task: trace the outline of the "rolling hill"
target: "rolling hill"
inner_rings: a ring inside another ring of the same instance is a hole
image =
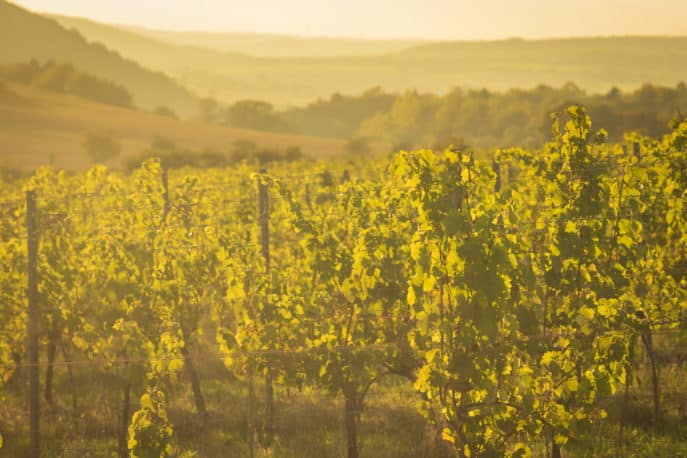
[[[227,53],[238,53],[256,57],[323,57],[375,55],[398,51],[425,43],[428,40],[396,39],[384,40],[335,37],[312,37],[272,34],[160,30],[134,26],[122,25],[117,27],[144,37],[171,44],[204,48]],[[99,24],[87,19],[54,15],[52,17],[66,27],[78,29],[87,34],[95,31]],[[86,32],[87,28],[92,32]]]
[[[123,146],[119,164],[131,157],[138,157],[158,136],[169,140],[179,147],[196,151],[208,149],[221,152],[228,152],[236,140],[249,140],[263,148],[285,148],[298,146],[306,156],[321,158],[331,157],[345,154],[345,142],[340,140],[271,133],[209,125],[197,122],[178,120],[160,115],[97,103],[73,96],[46,91],[38,88],[10,83],[1,83],[0,88],[0,164],[18,168],[29,169],[48,163],[69,169],[82,169],[91,165],[82,144],[87,132],[108,132]],[[376,148],[381,149],[384,145],[378,144]]]
[[[375,55],[398,51],[422,44],[427,40],[410,40],[406,39],[390,40],[382,40],[351,38],[325,37],[312,37],[243,33],[200,32],[194,31],[168,31],[129,26],[125,28],[140,35],[169,43],[202,47],[219,51],[234,53],[242,53],[258,57],[323,57]]]
[[[81,69],[99,77],[123,85],[133,96],[135,104],[141,108],[152,109],[163,105],[171,108],[181,115],[195,114],[198,106],[196,97],[192,93],[164,74],[152,72],[139,64],[108,49],[103,44],[89,43],[81,34],[66,29],[53,20],[30,12],[5,1],[0,0],[0,63],[16,63],[36,59],[41,61],[52,60],[73,64]]]
[[[557,87],[571,81],[589,92],[605,92],[614,87],[631,90],[648,83],[671,86],[687,78],[687,37],[613,37],[461,42],[432,42],[409,47],[399,42],[397,49],[380,50],[376,55],[340,56],[333,42],[330,56],[272,57],[258,57],[246,55],[256,46],[254,42],[246,42],[243,48],[217,45],[220,38],[199,35],[140,31],[78,19],[61,17],[56,19],[64,25],[76,28],[88,38],[102,42],[126,56],[174,76],[184,84],[202,94],[213,94],[221,100],[256,99],[267,100],[279,106],[300,105],[336,92],[356,94],[375,86],[394,91],[414,89],[442,94],[455,87],[503,90],[514,88],[531,88],[541,84]],[[207,47],[242,52],[247,54],[221,52]],[[206,47],[180,45],[181,41]]]

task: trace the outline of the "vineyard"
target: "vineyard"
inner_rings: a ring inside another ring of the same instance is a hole
[[[687,122],[677,123],[663,140],[628,134],[623,144],[607,144],[604,130],[595,131],[585,110],[575,106],[553,121],[552,140],[537,152],[509,147],[483,158],[461,150],[403,152],[370,161],[280,163],[263,169],[247,164],[225,169],[167,169],[157,160],[148,160],[128,176],[99,166],[78,175],[45,167],[24,182],[0,181],[0,400],[0,456],[230,456],[380,456],[435,457],[687,456]]]

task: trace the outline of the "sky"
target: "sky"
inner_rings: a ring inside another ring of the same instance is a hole
[[[687,35],[687,0],[12,0],[17,4],[34,11],[56,13],[90,18],[102,22],[143,26],[156,29],[270,33],[309,36],[327,36],[373,38],[410,38],[476,40],[518,37],[527,38],[614,35]]]

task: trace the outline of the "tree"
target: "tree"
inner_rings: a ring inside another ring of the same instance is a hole
[[[158,106],[155,110],[155,114],[162,116],[171,118],[176,119],[178,119],[178,117],[174,111],[168,107],[166,106]]]
[[[209,123],[217,123],[220,119],[220,115],[221,107],[219,102],[213,97],[207,97],[200,100],[199,107],[199,119],[204,122]]]
[[[346,151],[351,155],[355,155],[364,156],[370,153],[371,149],[369,143],[366,138],[358,137],[354,137],[349,140],[346,145]]]
[[[94,163],[104,163],[117,157],[121,152],[121,145],[110,133],[102,132],[89,132],[86,136],[83,143],[84,148],[87,154]]]
[[[234,141],[232,147],[232,152],[231,150],[232,157],[235,161],[239,161],[248,159],[256,153],[257,149],[256,143],[250,140],[244,139],[239,139]]]
[[[274,110],[274,106],[267,102],[252,100],[243,100],[237,102],[229,107],[224,114],[224,121],[228,126],[261,130],[276,131],[280,130],[283,131],[288,130],[288,126]]]

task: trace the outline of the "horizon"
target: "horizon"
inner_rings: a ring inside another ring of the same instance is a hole
[[[342,12],[335,7],[323,12],[312,6],[313,0],[297,0],[292,14],[280,15],[279,3],[274,0],[262,0],[250,5],[225,5],[219,0],[204,0],[201,6],[152,0],[142,9],[131,0],[115,2],[92,2],[85,0],[10,0],[13,4],[39,14],[68,16],[119,27],[146,29],[152,31],[209,34],[265,35],[281,37],[357,40],[410,41],[462,41],[547,40],[585,38],[642,37],[687,37],[687,4],[672,0],[658,0],[647,7],[647,3],[635,0],[622,2],[625,21],[621,25],[612,19],[619,2],[605,2],[601,4],[592,0],[582,0],[573,7],[562,2],[553,5],[541,0],[527,0],[528,8],[501,0],[487,0],[478,5],[471,1],[453,2],[446,0],[427,0],[437,8],[424,8],[409,0],[402,1],[394,21],[388,21],[384,15],[388,13],[381,0],[363,5],[361,0],[346,4],[345,18],[331,17],[331,11]],[[230,22],[217,23],[217,18],[229,12],[235,15]],[[419,12],[428,19],[419,23],[413,21]],[[417,26],[414,32],[406,33],[408,22]],[[599,13],[592,16],[586,15],[587,7]],[[501,13],[495,16],[490,13],[498,9]]]
[[[334,35],[302,35],[295,33],[284,33],[262,32],[228,30],[172,29],[159,28],[136,24],[108,22],[82,16],[74,16],[55,13],[37,12],[48,17],[60,17],[88,21],[98,24],[122,29],[135,34],[139,31],[168,33],[222,35],[231,35],[244,36],[249,35],[278,38],[311,39],[364,41],[414,41],[420,43],[448,43],[455,42],[462,43],[483,42],[481,43],[512,41],[544,41],[598,39],[639,38],[687,38],[687,32],[678,35],[660,34],[616,34],[548,36],[536,37],[510,36],[497,38],[451,39],[431,38],[410,36],[388,37],[377,38],[369,37]]]
[[[525,41],[529,42],[544,41],[598,39],[639,38],[687,38],[687,33],[673,35],[665,34],[617,34],[541,36],[542,37],[508,36],[493,38],[459,38],[453,39],[431,38],[416,36],[402,36],[374,37],[335,35],[303,35],[296,33],[256,32],[251,31],[219,30],[186,29],[182,28],[176,29],[170,29],[144,26],[139,24],[106,22],[82,16],[73,16],[50,13],[38,12],[44,15],[89,21],[106,26],[114,27],[135,33],[139,31],[167,33],[221,35],[233,35],[242,36],[251,35],[263,37],[303,39],[345,40],[356,41],[412,41],[421,43],[483,43],[513,41]]]

